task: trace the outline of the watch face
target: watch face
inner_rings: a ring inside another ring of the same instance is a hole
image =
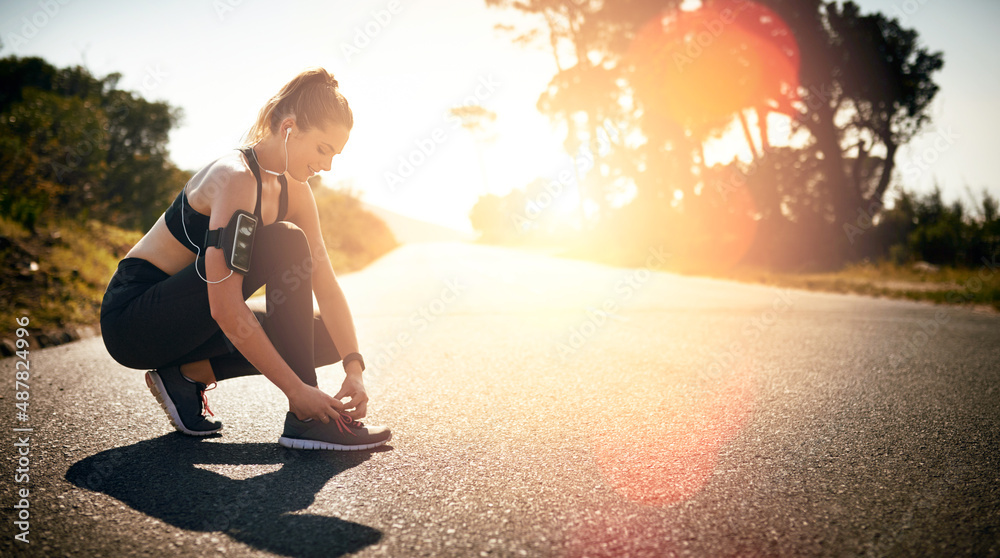
[[[231,263],[233,268],[244,273],[249,272],[253,241],[253,237],[256,225],[256,220],[252,217],[240,214],[238,218],[232,253]]]

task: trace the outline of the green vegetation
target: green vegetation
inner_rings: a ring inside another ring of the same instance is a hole
[[[4,323],[14,323],[14,318],[25,314],[31,318],[31,330],[50,332],[65,330],[80,326],[92,326],[98,324],[100,304],[105,288],[119,261],[142,234],[95,221],[50,223],[30,231],[9,219],[0,217],[0,257],[6,264],[0,268],[0,320]]]
[[[917,196],[904,191],[897,195],[892,208],[878,212],[873,224],[871,217],[859,212],[856,222],[844,225],[845,234],[867,251],[862,254],[870,260],[888,261],[899,265],[920,261],[946,266],[976,268],[1000,254],[1000,214],[998,201],[986,192],[970,211],[960,200],[948,205],[943,202],[939,189],[925,196]]]
[[[987,306],[995,310],[1000,310],[1000,265],[1000,261],[990,261],[977,268],[938,268],[921,265],[901,266],[889,263],[873,264],[868,263],[852,264],[838,272],[818,273],[789,273],[773,272],[760,269],[740,268],[726,273],[723,277],[740,281],[827,292],[850,293],[882,297],[907,299],[940,303],[979,306]]]
[[[361,202],[357,195],[348,190],[333,189],[323,186],[318,176],[309,181],[313,188],[325,243],[331,258],[332,265],[337,273],[343,273],[360,269],[395,248],[398,243],[386,224],[375,215],[363,209]]]
[[[131,92],[117,89],[120,73],[97,78],[81,67],[57,68],[38,58],[20,58],[12,56],[0,59],[0,116],[5,125],[0,130],[0,213],[31,231],[39,224],[69,220],[84,223],[92,219],[124,228],[145,230],[153,224],[180,184],[184,184],[190,176],[169,162],[166,146],[169,131],[180,117],[180,111],[162,102],[150,102]]]

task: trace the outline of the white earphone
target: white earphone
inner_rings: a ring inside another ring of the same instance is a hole
[[[228,279],[233,273],[232,269],[226,277],[217,281],[210,281],[205,277],[202,276],[197,264],[197,260],[201,258],[201,247],[193,241],[187,231],[184,215],[185,200],[186,196],[182,191],[181,202],[181,218],[183,231],[188,241],[196,250],[196,261],[195,270],[198,276],[205,282],[211,284],[216,284]],[[265,169],[256,161],[256,153],[252,149],[251,152],[260,169],[267,173],[277,176],[284,174],[284,172],[278,173]],[[287,162],[288,158],[287,151],[287,143],[291,130],[290,126],[286,131],[286,136],[284,141],[285,151],[286,166],[285,170],[287,171]]]
[[[181,198],[181,220],[184,233],[188,241],[196,250],[195,270],[198,277],[208,284],[217,284],[222,282],[229,278],[233,274],[233,270],[231,269],[229,274],[225,277],[217,281],[209,281],[206,277],[202,276],[201,272],[198,268],[198,260],[202,257],[201,247],[192,240],[186,228],[186,221],[184,217],[184,211],[186,195],[182,189]]]
[[[287,142],[289,138],[291,130],[291,127],[289,127],[286,132],[286,137],[284,141],[285,161],[285,169],[280,173],[269,170],[260,165],[259,160],[257,160],[256,152],[252,151],[255,161],[260,169],[264,172],[276,176],[281,176],[287,171],[288,163]]]

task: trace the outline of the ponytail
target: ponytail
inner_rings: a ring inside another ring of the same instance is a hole
[[[251,146],[261,141],[270,133],[275,134],[281,121],[290,116],[294,117],[297,125],[306,131],[315,127],[325,128],[331,125],[339,124],[350,130],[353,126],[353,114],[346,99],[340,92],[338,81],[323,68],[310,68],[300,73],[289,82],[260,109],[255,123],[245,135],[244,146]]]

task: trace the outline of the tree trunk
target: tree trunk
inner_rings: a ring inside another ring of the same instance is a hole
[[[894,167],[894,159],[898,146],[892,140],[886,140],[886,146],[887,152],[883,165],[878,185],[868,200],[875,201],[882,203],[882,199],[890,183]]]
[[[738,115],[745,138],[750,148],[753,159],[753,162],[759,162],[760,158],[760,154],[752,137],[745,114],[743,110],[739,110]]]
[[[755,111],[758,117],[758,126],[761,138],[761,151],[765,154],[771,150],[771,145],[769,141],[769,128],[767,120],[768,112],[766,108],[763,111],[759,108],[754,108]]]
[[[824,154],[824,162],[825,180],[830,201],[834,209],[834,217],[838,227],[849,220],[852,214],[863,201],[856,185],[848,179],[840,144],[840,137],[834,122],[834,110],[825,104],[813,112],[815,120],[809,124],[817,143],[818,148]]]

